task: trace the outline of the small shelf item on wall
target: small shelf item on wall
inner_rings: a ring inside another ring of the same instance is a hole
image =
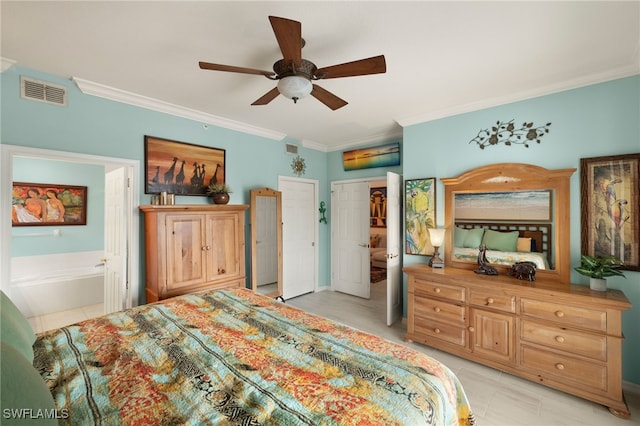
[[[486,147],[501,144],[508,146],[518,144],[528,148],[530,143],[535,143],[540,144],[542,137],[549,133],[549,126],[553,123],[549,122],[542,126],[534,127],[533,122],[524,122],[519,129],[513,124],[514,119],[507,122],[498,121],[489,129],[481,129],[478,133],[469,143],[476,143],[482,150]]]

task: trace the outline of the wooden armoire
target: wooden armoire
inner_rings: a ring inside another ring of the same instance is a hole
[[[217,288],[244,287],[246,283],[245,270],[245,224],[244,215],[248,205],[148,205],[139,207],[144,215],[144,223],[146,263],[146,299],[148,303],[196,291]]]

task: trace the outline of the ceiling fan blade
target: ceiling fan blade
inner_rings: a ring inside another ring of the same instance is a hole
[[[321,68],[316,71],[315,75],[319,78],[325,79],[355,76],[384,73],[386,72],[386,64],[384,55],[378,56],[341,64]]]
[[[301,23],[293,20],[272,16],[268,16],[284,59],[287,64],[293,62],[296,68],[300,68],[302,60],[302,42]]]
[[[275,87],[264,95],[252,103],[251,105],[265,105],[272,101],[274,99],[279,95],[279,91],[277,87]]]
[[[314,83],[311,95],[313,96],[332,110],[336,110],[348,104],[349,103],[340,98],[323,88],[315,84]]]
[[[267,71],[249,68],[240,67],[218,64],[211,63],[199,61],[199,67],[202,69],[219,71],[234,72],[239,73],[259,75],[263,75],[269,77],[275,77],[275,73],[271,71]]]

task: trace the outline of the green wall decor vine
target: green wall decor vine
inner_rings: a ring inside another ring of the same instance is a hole
[[[482,150],[488,146],[503,144],[509,146],[516,144],[522,145],[526,148],[529,148],[529,144],[534,142],[539,144],[542,137],[549,132],[549,128],[551,121],[542,126],[534,127],[533,122],[524,122],[521,127],[517,128],[513,123],[514,119],[507,122],[497,121],[496,124],[489,129],[483,129],[478,132],[477,136],[472,139],[469,143],[475,142]]]

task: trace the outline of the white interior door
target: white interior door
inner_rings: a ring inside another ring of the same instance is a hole
[[[127,167],[121,167],[105,174],[105,220],[104,277],[104,314],[119,311],[126,307],[125,300],[128,300],[127,293],[127,220],[126,216],[127,208],[128,180]]]
[[[370,231],[369,216],[370,202],[368,182],[358,182],[354,183],[332,183],[332,221],[331,226],[333,254],[332,259],[332,286],[334,290],[365,298],[370,298],[370,260],[369,237]]]
[[[276,216],[276,197],[257,196],[256,199],[256,228],[257,232],[256,239],[256,249],[257,281],[258,286],[267,284],[276,283],[278,280],[278,251],[276,231],[277,231],[276,225],[277,221]]]
[[[402,283],[401,256],[400,246],[401,226],[400,217],[401,195],[401,185],[402,181],[401,176],[395,173],[387,172],[387,179],[387,258],[387,325],[389,326],[402,317]]]
[[[315,291],[316,286],[317,268],[317,250],[316,245],[318,220],[317,215],[317,182],[303,179],[281,179],[279,181],[279,190],[282,194],[283,250],[283,296],[284,300]]]

